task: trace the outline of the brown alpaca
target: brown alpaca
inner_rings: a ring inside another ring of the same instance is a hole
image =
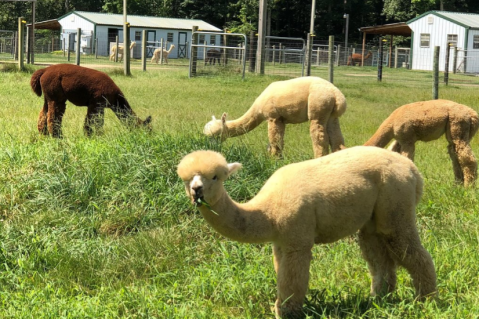
[[[360,66],[362,66],[362,59],[363,55],[362,54],[354,53],[354,54],[349,55],[347,64],[348,66],[353,65],[354,67],[356,63],[359,63]],[[372,56],[372,52],[370,50],[364,58],[364,62]]]
[[[115,60],[115,56],[117,48],[117,47],[118,46],[114,45],[111,50],[110,61],[114,61]],[[124,50],[123,46],[119,46],[118,51],[118,56],[120,56],[119,62],[120,61],[121,63],[123,56],[123,50]],[[135,48],[136,44],[135,42],[131,42],[130,47],[130,51],[134,46]]]
[[[296,124],[310,121],[310,132],[315,158],[328,154],[330,145],[332,152],[345,148],[338,118],[346,111],[347,106],[345,97],[340,90],[328,81],[318,77],[301,77],[295,79],[273,82],[261,93],[247,112],[238,119],[226,122],[226,112],[219,121],[213,116],[212,120],[205,125],[204,132],[207,136],[218,137],[222,140],[244,134],[252,130],[264,121],[268,121],[269,152],[273,155],[281,157],[284,143],[284,136],[286,124]]]
[[[149,127],[151,115],[144,121],[138,118],[131,108],[120,89],[107,74],[99,71],[70,64],[59,64],[35,71],[32,75],[30,85],[37,96],[44,95],[44,104],[38,119],[38,129],[41,134],[46,135],[50,134],[54,137],[62,137],[62,132],[61,128],[67,100],[75,105],[88,107],[87,113],[84,125],[84,131],[87,136],[91,136],[93,129],[100,130],[104,122],[104,108],[109,107],[123,124],[136,127],[144,126]]]
[[[216,61],[218,61],[218,64],[221,65],[220,61],[221,53],[219,50],[213,49],[211,49],[207,51],[205,61],[205,66],[208,62],[211,65],[213,61],[213,65],[215,65]]]
[[[426,142],[437,139],[444,133],[449,144],[448,151],[452,162],[456,182],[466,186],[474,184],[477,177],[477,162],[469,142],[477,132],[479,125],[478,115],[476,111],[464,105],[446,100],[431,100],[404,105],[395,110],[380,126],[376,132],[364,145],[384,147],[393,139],[397,140],[390,145],[389,149],[402,154],[414,161],[416,140]]]
[[[420,200],[423,188],[423,179],[414,163],[399,154],[375,147],[357,146],[315,159],[283,166],[268,179],[256,196],[244,203],[237,203],[229,196],[224,187],[225,180],[241,167],[241,163],[228,163],[221,154],[211,151],[196,151],[185,156],[178,165],[177,173],[184,182],[187,195],[208,223],[220,234],[235,241],[247,243],[273,243],[274,268],[277,275],[277,295],[275,310],[277,318],[302,318],[302,307],[308,286],[313,244],[331,243],[354,234],[359,230],[358,242],[372,278],[371,295],[382,295],[395,291],[397,266],[403,266],[409,273],[419,299],[437,295],[436,275],[432,258],[422,245],[415,222],[415,208]]]
[[[157,65],[159,61],[162,54],[163,59],[167,65],[168,63],[168,56],[170,53],[175,47],[175,45],[173,44],[171,44],[170,48],[167,50],[160,48],[156,49],[153,54],[151,61],[151,63],[157,62],[156,63]]]

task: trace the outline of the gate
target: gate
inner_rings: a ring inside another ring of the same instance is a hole
[[[306,49],[306,44],[305,40],[301,38],[266,36],[265,39],[265,46],[264,50],[265,58],[265,73],[294,75],[294,73],[301,72],[301,76],[304,76]]]

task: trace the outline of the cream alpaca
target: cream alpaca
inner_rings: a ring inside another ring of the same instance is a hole
[[[364,145],[371,146],[385,147],[394,137],[396,141],[391,144],[389,149],[400,153],[414,161],[416,140],[426,142],[437,139],[444,134],[449,143],[448,150],[453,166],[456,181],[467,186],[473,184],[477,178],[477,162],[469,143],[478,130],[479,121],[477,112],[467,106],[446,100],[432,100],[403,105],[397,109],[382,123],[377,131]]]
[[[272,175],[255,197],[246,203],[238,203],[231,199],[224,189],[223,182],[242,166],[238,163],[228,164],[221,154],[211,151],[196,151],[184,157],[178,165],[178,174],[184,182],[187,194],[209,224],[222,235],[236,241],[248,243],[273,242],[274,266],[277,276],[277,298],[275,306],[276,317],[288,318],[301,316],[303,303],[308,287],[310,262],[312,257],[311,250],[314,244],[331,243],[359,231],[359,244],[372,276],[371,295],[382,294],[395,290],[397,265],[405,267],[411,276],[419,299],[436,293],[436,276],[432,259],[421,244],[415,222],[415,208],[422,194],[423,180],[414,164],[408,159],[396,153],[373,147],[358,146],[323,157],[282,167]]]
[[[115,60],[115,56],[117,48],[117,47],[118,46],[114,45],[111,50],[110,61],[114,61]],[[123,56],[123,51],[124,49],[122,45],[118,47],[118,56],[120,56],[119,62],[120,61],[121,63]],[[131,42],[130,47],[130,51],[134,46],[135,48],[136,44],[135,42]]]
[[[152,63],[156,62],[157,65],[159,61],[162,54],[163,59],[167,65],[168,61],[168,56],[170,53],[175,47],[174,43],[173,45],[172,43],[170,47],[168,50],[162,49],[164,48],[159,48],[155,50],[152,57],[151,62]]]
[[[268,121],[269,150],[272,155],[281,156],[284,143],[285,124],[295,124],[310,121],[310,132],[315,158],[328,154],[330,144],[332,152],[345,148],[338,118],[346,111],[346,99],[339,89],[329,82],[318,77],[301,77],[295,79],[271,83],[259,96],[247,112],[238,119],[226,122],[226,112],[219,121],[213,116],[212,120],[205,125],[204,134],[214,137],[220,137],[222,141],[229,137],[239,136],[252,130],[264,121]]]

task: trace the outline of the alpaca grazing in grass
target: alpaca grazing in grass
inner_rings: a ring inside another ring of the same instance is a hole
[[[363,256],[367,261],[372,280],[371,295],[383,295],[395,290],[397,265],[404,267],[411,275],[418,299],[436,295],[436,275],[432,258],[422,246],[415,222],[415,208],[422,194],[423,182],[421,175],[412,161],[396,153],[374,147],[356,146],[324,157],[284,166],[278,170],[269,178],[256,196],[246,203],[238,203],[229,197],[222,183],[242,165],[238,163],[228,164],[221,154],[211,151],[196,151],[185,156],[178,165],[177,172],[185,184],[186,193],[208,223],[223,236],[239,242],[250,243],[273,242],[274,266],[277,276],[277,296],[275,311],[277,318],[297,318],[302,316],[302,306],[308,289],[309,273],[313,245],[334,242],[359,231],[359,243]]]
[[[362,54],[354,53],[354,54],[349,55],[347,65],[350,66],[350,65],[355,66],[357,62],[360,66],[362,66],[363,56]],[[369,51],[365,57],[364,55],[364,61],[365,61],[371,57],[372,55],[371,51]]]
[[[412,103],[404,105],[395,110],[380,126],[371,138],[364,145],[371,146],[385,147],[391,140],[396,139],[388,148],[414,160],[416,140],[426,142],[437,139],[444,133],[449,144],[448,150],[452,163],[456,182],[468,186],[474,184],[477,178],[477,162],[470,145],[471,140],[478,130],[479,124],[478,113],[470,107],[447,100],[433,100]]]
[[[212,62],[214,66],[217,60],[218,62],[218,64],[221,65],[220,61],[221,53],[219,50],[215,49],[211,49],[207,51],[205,61],[205,66],[208,62],[211,66]]]
[[[117,47],[118,46],[114,45],[111,50],[110,61],[114,61],[115,60],[116,50],[117,52]],[[118,56],[120,56],[119,61],[121,62],[123,57],[124,49],[125,48],[121,45],[119,46],[118,47]],[[135,48],[136,44],[135,42],[131,42],[130,47],[130,51],[134,46]]]
[[[125,125],[136,127],[149,127],[151,120],[151,115],[144,121],[138,118],[131,108],[120,89],[107,74],[99,71],[71,64],[59,64],[35,71],[32,76],[30,84],[37,96],[44,95],[44,104],[38,119],[38,129],[40,133],[46,135],[50,134],[54,137],[62,137],[62,132],[61,128],[67,100],[75,105],[88,107],[84,127],[85,135],[90,136],[94,130],[100,130],[104,122],[104,108],[108,106]]]
[[[332,152],[345,148],[344,141],[339,122],[339,118],[346,110],[347,106],[346,99],[339,89],[329,82],[319,77],[301,77],[295,79],[273,82],[261,93],[247,112],[237,120],[227,121],[225,112],[219,121],[213,116],[212,120],[205,125],[204,132],[207,136],[218,137],[223,141],[228,138],[244,134],[252,130],[264,121],[268,121],[269,150],[271,155],[281,157],[283,149],[285,128],[286,124],[295,124],[310,121],[310,132],[315,158],[328,154],[330,145]]]
[[[168,50],[162,49],[164,48],[159,48],[154,51],[151,61],[151,63],[154,63],[154,61],[157,65],[160,60],[161,56],[162,56],[166,64],[168,64],[168,56],[175,47],[174,43],[173,45],[172,43],[170,47]]]

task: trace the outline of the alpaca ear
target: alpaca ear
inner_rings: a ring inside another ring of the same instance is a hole
[[[240,163],[236,162],[234,163],[229,163],[227,164],[228,168],[228,177],[234,174],[242,168],[242,164]]]
[[[221,118],[222,123],[225,124],[226,123],[226,119],[227,113],[223,113],[222,117]]]
[[[216,118],[213,114],[212,119],[214,121],[216,121]]]

